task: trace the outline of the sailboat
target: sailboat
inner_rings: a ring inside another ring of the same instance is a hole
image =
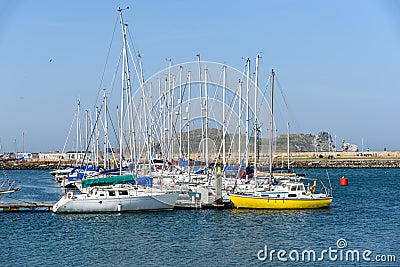
[[[7,179],[7,180],[3,182],[0,186],[0,199],[5,195],[11,193],[13,193],[20,190],[21,188],[15,186],[15,184]]]
[[[142,211],[165,210],[173,210],[178,197],[177,193],[163,191],[157,188],[128,184],[124,184],[135,180],[134,175],[128,174],[126,175],[115,176],[100,178],[92,178],[82,180],[82,188],[79,193],[69,192],[60,199],[53,207],[53,212],[58,213],[82,213],[105,212],[123,212]]]
[[[272,157],[273,123],[273,101],[274,79],[274,72],[272,69],[271,76],[271,102],[270,125],[270,134],[269,151],[270,155],[269,170],[269,175],[260,179],[255,177],[255,185],[244,190],[236,190],[228,195],[235,208],[252,209],[310,209],[325,208],[329,207],[332,201],[332,189],[328,190],[321,181],[319,192],[317,186],[317,179],[306,178],[298,176],[273,174]],[[305,179],[313,181],[312,186],[303,182]]]
[[[306,185],[301,180],[301,178],[284,179],[277,178],[275,184],[269,185],[262,185],[255,188],[253,192],[249,191],[240,193],[230,194],[230,198],[235,208],[260,209],[310,209],[325,208],[329,207],[332,201],[332,196],[328,193],[328,189],[322,185],[323,192],[319,193],[316,192],[317,186],[316,180],[315,179],[313,185]]]
[[[122,13],[123,9],[119,8],[119,13],[123,39],[123,60],[122,73],[123,79],[121,107],[120,124],[119,175],[88,178],[81,180],[81,187],[79,192],[69,192],[60,199],[53,207],[53,212],[58,213],[79,213],[102,212],[123,212],[138,211],[161,210],[169,210],[173,209],[178,198],[179,194],[174,192],[169,192],[150,186],[142,186],[138,184],[137,173],[137,161],[135,158],[133,164],[130,163],[129,172],[125,172],[123,166],[123,123],[123,112],[124,92],[131,92],[130,83],[126,34],[126,30],[127,24],[124,23]],[[136,156],[135,149],[133,146],[134,154]]]

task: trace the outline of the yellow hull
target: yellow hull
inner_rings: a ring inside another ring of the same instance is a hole
[[[241,195],[229,195],[230,199],[232,202],[235,208],[254,209],[311,209],[326,208],[330,205],[332,201],[332,197],[318,198],[313,199],[311,198],[298,199],[294,198],[292,199],[274,198],[260,197]]]

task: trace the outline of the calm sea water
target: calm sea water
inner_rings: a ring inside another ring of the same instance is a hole
[[[162,212],[147,212],[119,214],[58,215],[46,212],[0,213],[0,266],[202,266],[297,266],[301,265],[316,266],[395,266],[400,264],[400,193],[400,169],[334,169],[328,171],[333,187],[334,199],[330,209],[303,211],[273,211],[203,210],[196,211],[186,210]],[[8,198],[4,197],[1,201],[57,201],[60,196],[60,189],[47,171],[7,171],[11,178],[18,180],[23,189]],[[305,172],[310,176],[327,177],[326,169],[312,169]],[[350,253],[347,261],[345,256],[348,251],[358,251],[361,259],[357,262],[351,260]],[[307,263],[307,254],[302,258],[303,251],[315,251],[316,261]],[[349,178],[349,187],[339,187],[339,177],[344,176]],[[362,253],[367,250],[372,252],[365,257],[372,262],[364,261]],[[277,252],[271,253],[272,249],[286,252],[278,258]],[[375,262],[376,256],[385,262]],[[396,262],[387,262],[392,259],[396,256]],[[329,248],[332,254],[328,256]]]

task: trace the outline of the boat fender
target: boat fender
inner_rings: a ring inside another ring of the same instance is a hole
[[[67,195],[67,199],[71,199],[72,197],[72,192],[68,192]]]
[[[348,186],[348,178],[345,178],[344,176],[340,178],[340,186]]]
[[[313,184],[310,188],[310,191],[313,195],[316,191],[316,188]]]

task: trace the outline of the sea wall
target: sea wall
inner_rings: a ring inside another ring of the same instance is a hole
[[[58,161],[38,160],[27,160],[23,161],[16,160],[12,161],[3,161],[2,164],[3,168],[7,170],[52,170],[57,168],[71,165],[74,162],[69,162],[67,161],[60,163]]]
[[[291,168],[400,168],[400,151],[379,151],[375,152],[334,152],[306,152],[290,153],[290,164]],[[282,153],[275,156],[283,161],[286,158],[287,163],[287,154]]]
[[[376,159],[377,160],[342,160],[338,161],[336,160],[304,161],[297,161],[291,162],[291,168],[400,168],[400,160],[392,160],[384,159],[380,160]]]
[[[289,159],[291,168],[400,168],[400,152],[394,151],[396,152],[374,152],[362,153],[350,152],[346,153],[342,152],[338,153],[330,153],[326,152],[322,153],[304,152],[298,152],[291,154]],[[67,160],[50,160],[33,159],[21,161],[17,160],[7,161],[2,161],[3,168],[9,170],[51,170],[65,166],[76,165],[75,161]],[[283,153],[274,155],[274,167],[287,167],[287,154]],[[269,163],[268,155],[264,155],[257,161],[259,166],[267,167]]]

